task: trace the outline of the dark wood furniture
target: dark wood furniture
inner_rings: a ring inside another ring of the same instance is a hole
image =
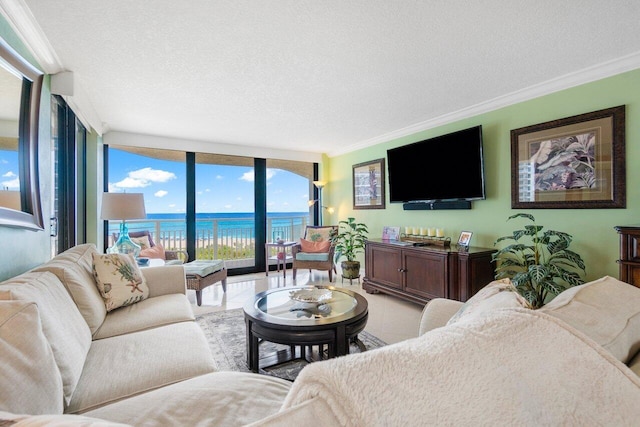
[[[318,305],[297,302],[290,299],[290,292],[308,288],[294,287],[273,289],[259,293],[244,305],[246,329],[246,343],[247,365],[251,371],[258,372],[266,368],[298,358],[302,358],[312,362],[312,352],[306,353],[307,349],[314,346],[320,347],[318,353],[322,358],[324,345],[328,345],[328,358],[349,354],[349,341],[357,340],[357,336],[364,328],[368,318],[368,305],[365,298],[351,291],[331,286],[314,286],[307,289],[324,289],[331,290],[333,295],[329,303]],[[259,346],[262,341],[267,341],[287,345],[290,349],[259,357]]]
[[[467,252],[456,248],[436,246],[414,246],[403,243],[393,243],[379,239],[367,240],[365,251],[365,275],[362,287],[369,293],[382,292],[424,305],[433,298],[446,298],[465,301],[494,279],[494,267],[491,261],[491,257],[495,250],[491,249],[470,247]]]
[[[620,257],[617,261],[619,265],[619,279],[624,282],[640,287],[640,225],[631,225],[629,226],[618,226],[614,227],[620,236]]]

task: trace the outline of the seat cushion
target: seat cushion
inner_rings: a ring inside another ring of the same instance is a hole
[[[32,302],[18,301],[0,301],[0,354],[2,358],[0,365],[0,410],[17,413],[40,414],[61,414],[63,410],[63,389],[62,380],[51,348],[43,332],[40,318],[36,304]]]
[[[48,271],[56,275],[70,294],[79,311],[93,334],[102,324],[106,315],[106,307],[96,285],[92,267],[92,254],[98,253],[94,244],[82,244],[74,247],[58,255],[48,262],[34,269],[33,271]]]
[[[203,332],[195,322],[182,322],[174,324],[138,332],[93,341],[83,372],[72,400],[65,412],[69,413],[79,413],[151,390],[215,371],[216,367]]]
[[[297,253],[296,254],[296,260],[303,261],[328,261],[329,259],[329,254],[327,253],[311,253],[299,252]]]
[[[567,289],[539,310],[558,318],[584,333],[611,352],[620,362],[627,363],[640,349],[640,289],[611,277],[607,276],[600,279],[578,286]]]
[[[242,426],[262,419],[278,412],[291,386],[290,382],[268,376],[248,373],[232,372],[217,372],[178,383],[88,412],[84,415],[119,422],[149,427],[172,426]]]
[[[44,333],[52,349],[55,360],[61,375],[64,389],[64,397],[66,404],[70,401],[83,370],[84,363],[91,345],[91,333],[86,323],[65,288],[56,276],[49,272],[28,272],[0,284],[0,300],[16,300],[33,302],[37,304]]]
[[[184,270],[187,275],[198,275],[202,277],[206,276],[215,272],[221,270],[225,267],[224,260],[196,260],[191,262],[184,264]]]
[[[54,415],[34,415],[9,413],[0,411],[0,425],[4,426],[19,427],[132,427],[128,424],[116,423],[98,419],[77,415],[58,414]],[[1,423],[6,420],[6,424]]]
[[[93,336],[94,339],[101,339],[123,334],[145,330],[174,323],[195,320],[192,308],[187,298],[184,294],[168,294],[146,299],[138,303],[131,305],[109,312],[102,326]]]
[[[145,278],[132,255],[115,253],[116,254],[93,254],[93,271],[98,288],[104,300],[107,312],[117,309],[117,308],[134,304],[145,299],[149,296],[149,289],[146,283]]]

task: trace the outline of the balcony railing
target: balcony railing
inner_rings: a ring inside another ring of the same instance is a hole
[[[189,254],[190,260],[199,259],[225,259],[229,268],[254,265],[256,252],[255,239],[255,226],[253,218],[208,218],[196,220],[196,255]],[[127,221],[129,232],[149,230],[154,242],[159,242],[166,250],[187,250],[186,239],[186,222],[182,219],[146,219]],[[267,219],[267,241],[274,241],[279,237],[287,241],[297,240],[302,237],[309,220],[309,216],[292,216],[290,217],[276,217]],[[109,221],[109,247],[113,244],[119,233],[120,221]]]

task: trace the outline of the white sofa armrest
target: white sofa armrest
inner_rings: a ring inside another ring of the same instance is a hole
[[[428,302],[423,311],[421,317],[418,334],[419,336],[433,329],[445,326],[449,320],[460,308],[463,304],[462,302],[443,298],[437,298]]]
[[[163,295],[179,293],[186,295],[186,278],[183,265],[165,265],[167,266],[150,267],[141,269],[143,275],[149,288],[149,298]]]

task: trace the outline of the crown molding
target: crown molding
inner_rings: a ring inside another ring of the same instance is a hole
[[[387,142],[454,122],[486,113],[502,108],[591,82],[595,81],[640,68],[640,52],[636,52],[626,56],[592,66],[576,72],[571,73],[477,104],[421,122],[353,144],[348,145],[342,149],[333,151],[327,154],[329,158],[363,149],[382,143]]]
[[[55,51],[27,5],[21,0],[0,0],[0,12],[4,16],[11,26],[13,30],[24,43],[31,52],[38,64],[46,74],[54,74],[63,70],[64,68]]]

